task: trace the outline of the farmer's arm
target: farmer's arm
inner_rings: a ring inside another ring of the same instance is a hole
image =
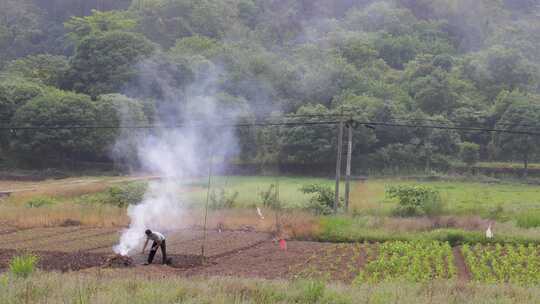
[[[144,255],[144,252],[148,244],[149,240],[148,237],[145,242],[143,247],[142,252]]]

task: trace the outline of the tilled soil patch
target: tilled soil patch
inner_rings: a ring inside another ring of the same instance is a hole
[[[170,258],[170,262],[169,266],[180,269],[187,269],[195,267],[202,266],[203,265],[203,261],[200,255],[169,255],[168,258]]]
[[[76,271],[88,268],[104,265],[109,257],[109,256],[101,254],[97,254],[78,252],[69,253],[45,251],[36,251],[30,253],[39,257],[38,268],[48,271],[60,271],[64,272],[69,271]],[[0,250],[0,271],[4,271],[9,267],[9,263],[14,256],[25,254],[25,252],[14,250]]]
[[[297,273],[295,266],[302,265],[311,256],[324,249],[328,245],[323,243],[307,242],[297,242],[293,241],[289,242],[287,251],[280,250],[279,246],[269,241],[267,241],[250,248],[228,255],[208,259],[204,266],[190,268],[182,272],[186,275],[219,276],[231,276],[256,277],[270,279],[277,279],[290,278],[294,277]]]

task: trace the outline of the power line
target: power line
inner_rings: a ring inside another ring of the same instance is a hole
[[[50,127],[52,129],[59,129],[64,127],[77,128],[147,128],[168,127],[163,123],[154,124],[150,126],[146,126],[148,119],[105,119],[81,119],[79,120],[25,120],[16,122],[23,124],[30,124],[30,126],[9,126],[10,121],[0,120],[0,129],[23,129],[21,128],[29,129]],[[261,123],[266,125],[270,121],[287,119],[310,118],[353,119],[354,115],[359,113],[344,113],[342,114],[287,114],[279,116],[268,116],[261,119],[253,116],[219,116],[219,120],[233,124],[237,121],[252,121],[247,124],[260,127]],[[402,123],[411,127],[410,124],[418,122],[423,123],[435,123],[453,127],[457,126],[461,129],[481,129],[492,130],[497,128],[488,126],[482,123],[475,123],[463,124],[460,122],[444,119],[415,118],[403,117],[389,118],[390,121]],[[540,130],[540,125],[505,123],[497,123],[496,126],[507,126],[515,128],[528,128]],[[190,118],[190,122],[205,124],[208,119],[196,119]],[[121,124],[123,120],[131,124],[143,123],[143,126],[137,125],[133,126],[125,125],[116,126],[117,122]],[[174,127],[179,123],[183,125],[183,122],[172,122],[167,126],[170,128]],[[113,124],[110,126],[101,126],[104,124]],[[524,132],[526,130],[517,130]],[[295,123],[303,123],[301,122],[292,122]]]
[[[503,133],[516,134],[536,136],[540,136],[540,132],[534,132],[518,130],[507,129],[489,128],[465,127],[454,126],[432,125],[427,125],[405,124],[394,123],[382,122],[374,122],[366,121],[364,122],[358,121],[355,122],[360,125],[371,126],[401,127],[410,128],[426,128],[447,130],[466,131],[476,131],[494,133]]]
[[[16,123],[27,123],[43,125],[76,124],[80,124],[81,122],[94,123],[115,123],[124,121],[135,122],[146,122],[150,119],[136,119],[130,118],[125,120],[121,119],[80,119],[72,120],[74,119],[64,120],[20,120]],[[268,116],[261,119],[254,116],[228,116],[219,115],[219,119],[224,120],[238,121],[239,120],[248,120],[252,119],[256,121],[259,120],[288,119],[300,118],[343,117],[348,117],[351,115],[339,114],[287,114],[279,116]],[[190,118],[190,121],[195,122],[204,122],[209,119],[196,119]],[[4,120],[0,119],[0,124],[8,124],[12,122],[11,120]]]
[[[0,127],[0,130],[8,131],[29,130],[60,130],[83,129],[179,129],[188,127],[195,128],[218,128],[229,127],[233,128],[250,127],[263,127],[276,126],[280,127],[291,126],[306,126],[329,125],[339,124],[342,120],[327,120],[323,121],[309,121],[287,122],[260,122],[224,124],[179,124],[161,125],[157,124],[151,125],[121,125],[117,126],[111,125],[82,125],[60,126],[8,126]],[[418,128],[429,129],[434,129],[496,133],[503,133],[523,135],[540,136],[540,132],[534,132],[522,130],[493,128],[468,127],[444,125],[434,125],[384,122],[370,121],[363,121],[353,120],[356,124],[368,127],[376,127],[378,126],[385,127]]]

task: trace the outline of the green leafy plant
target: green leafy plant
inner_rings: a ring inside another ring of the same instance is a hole
[[[230,193],[226,190],[223,188],[221,188],[216,190],[212,190],[209,197],[210,202],[209,207],[212,209],[225,209],[234,207],[235,202],[239,194],[237,191]]]
[[[27,255],[17,256],[12,259],[9,264],[9,269],[10,273],[16,277],[25,278],[29,277],[35,270],[37,265],[38,260],[39,260],[37,256],[29,254],[25,254]]]
[[[278,189],[276,185],[275,184],[271,184],[266,190],[263,190],[259,192],[259,196],[261,200],[264,207],[269,208],[276,210],[281,208],[281,202],[279,201],[278,194]]]
[[[456,277],[457,271],[453,262],[453,257],[452,248],[448,242],[426,241],[416,241],[410,242],[394,241],[381,244],[379,248],[377,257],[369,261],[354,281],[358,283],[367,282],[376,282],[398,280],[403,279],[414,282],[424,282],[436,279],[451,279]]]
[[[309,201],[307,208],[308,209],[319,215],[328,215],[333,213],[333,209],[335,196],[335,191],[331,187],[322,185],[314,184],[310,185],[306,185],[300,188],[301,193],[313,195],[312,196]],[[341,198],[338,207],[342,205]]]
[[[406,185],[401,185],[403,186],[389,187],[386,191],[386,197],[393,199],[397,199],[399,204],[395,212],[401,216],[412,216],[424,214],[425,215],[436,215],[441,214],[444,208],[444,204],[438,191],[434,189],[425,186],[417,185],[410,186]]]
[[[148,185],[147,183],[136,182],[138,183],[132,183],[116,186],[112,186],[105,191],[100,193],[85,195],[76,200],[77,202],[85,204],[94,204],[113,205],[122,208],[132,205],[139,204],[144,198]]]
[[[115,186],[108,189],[108,193],[109,199],[108,203],[115,205],[119,207],[125,207],[129,205],[136,204],[140,203],[143,199],[145,193],[147,189],[147,183],[132,183],[127,185],[119,186]]]
[[[509,283],[523,285],[536,285],[540,283],[540,273],[537,266],[540,265],[539,246],[534,244],[525,245],[521,244],[517,245],[510,244],[490,246],[486,246],[477,244],[473,246],[465,245],[462,248],[462,252],[468,267],[471,273],[473,281],[487,283]]]
[[[35,197],[37,198],[33,198],[26,202],[26,206],[30,208],[39,208],[48,206],[56,204],[57,202],[55,199],[46,197]]]

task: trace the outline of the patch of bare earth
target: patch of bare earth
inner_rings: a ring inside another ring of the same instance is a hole
[[[463,255],[461,251],[461,247],[454,247],[453,250],[454,259],[455,263],[457,269],[458,281],[462,282],[466,282],[470,281],[471,277],[471,275],[467,266]]]
[[[168,266],[162,265],[161,251],[157,253],[153,265],[143,266],[147,258],[148,251],[144,255],[138,254],[129,258],[113,255],[112,247],[118,240],[118,231],[110,229],[83,227],[60,227],[20,230],[15,232],[5,231],[0,234],[0,272],[5,271],[14,256],[30,252],[39,256],[39,268],[48,271],[78,271],[107,273],[112,276],[138,275],[156,277],[179,276],[220,276],[253,277],[269,279],[317,278],[351,283],[364,267],[369,259],[377,255],[377,244],[339,244],[299,241],[288,241],[286,251],[272,241],[269,234],[250,231],[209,231],[206,238],[204,262],[201,257],[204,234],[199,230],[185,229],[167,233],[167,253],[171,261]],[[459,247],[455,247],[453,252],[460,282],[470,281],[470,275]]]
[[[38,257],[38,268],[48,271],[60,271],[64,272],[69,271],[76,271],[97,266],[98,265],[103,265],[107,259],[106,255],[81,252],[67,253],[63,252],[41,251],[31,252]],[[15,250],[4,250],[0,250],[0,272],[9,268],[9,263],[13,257],[25,253]]]

